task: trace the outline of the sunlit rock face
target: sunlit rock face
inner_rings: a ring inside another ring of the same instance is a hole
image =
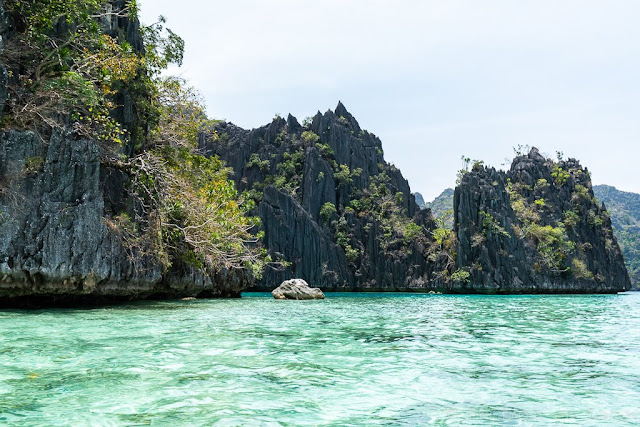
[[[272,294],[275,299],[284,300],[303,300],[324,299],[325,296],[321,289],[310,287],[308,283],[301,279],[292,279],[283,282],[282,284],[272,291]]]

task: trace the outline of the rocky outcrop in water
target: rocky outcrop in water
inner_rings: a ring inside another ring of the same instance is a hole
[[[534,147],[529,154],[517,157],[507,173],[477,164],[464,176],[455,191],[454,204],[455,232],[458,239],[456,268],[469,275],[468,280],[453,285],[450,290],[456,292],[526,293],[607,293],[628,290],[631,286],[619,246],[613,234],[610,218],[604,206],[600,206],[594,198],[589,172],[575,158],[556,162],[545,158]]]
[[[133,299],[187,296],[235,296],[250,284],[250,277],[235,271],[213,273],[209,276],[187,269],[163,273],[161,265],[150,255],[141,255],[125,245],[115,230],[109,227],[105,219],[126,194],[125,186],[127,181],[116,171],[100,164],[101,150],[95,141],[74,138],[71,134],[55,133],[45,142],[36,133],[9,131],[0,133],[0,305],[19,305],[44,302],[58,303],[115,299]]]
[[[311,288],[307,283],[307,282],[301,279],[293,279],[282,282],[282,284],[272,291],[272,294],[275,299],[303,300],[324,299],[325,297],[324,293],[318,288]]]
[[[381,140],[361,127],[340,102],[335,110],[320,113],[300,124],[294,117],[278,118],[262,128],[247,131],[224,121],[214,126],[217,138],[203,132],[199,148],[208,155],[218,155],[233,168],[235,185],[254,206],[253,212],[261,218],[265,245],[274,260],[283,260],[279,268],[268,268],[256,289],[271,290],[284,280],[299,277],[330,291],[422,291],[512,293],[569,292],[614,292],[628,289],[630,284],[606,209],[595,202],[588,173],[574,160],[552,162],[535,151],[517,158],[507,173],[477,165],[464,176],[454,195],[455,223],[453,232],[434,220],[429,209],[420,210],[401,171],[384,160]],[[145,239],[131,221],[116,223],[116,218],[149,218],[142,199],[131,199],[130,176],[119,161],[143,149],[149,127],[142,111],[136,111],[137,83],[116,90],[118,108],[111,112],[131,135],[119,156],[104,158],[103,146],[70,130],[64,118],[47,132],[19,130],[6,126],[0,134],[0,306],[122,299],[197,296],[236,296],[255,281],[245,270],[206,269],[191,247],[168,260],[136,241]],[[137,51],[143,51],[137,20],[116,16],[102,23],[107,32],[125,40]],[[0,1],[0,53],[12,28]],[[0,106],[8,98],[6,71],[11,65],[0,64]],[[123,3],[115,0],[112,5],[120,8]]]
[[[73,304],[105,301],[188,296],[236,296],[252,282],[252,276],[245,271],[220,269],[204,272],[177,262],[168,269],[150,252],[128,244],[110,220],[114,215],[136,209],[128,197],[129,177],[104,162],[102,146],[94,140],[79,136],[65,126],[65,119],[60,117],[60,124],[52,130],[33,131],[5,129],[0,134],[0,306],[23,306],[47,304]],[[108,22],[102,22],[106,32],[127,41],[138,52],[143,50],[138,20],[114,14]],[[132,105],[133,92],[126,87],[118,92],[116,102],[121,106],[112,113],[124,127],[141,126]],[[10,19],[5,14],[4,3],[0,0],[0,53],[12,31]],[[0,107],[4,106],[7,93],[6,69],[16,64],[0,64]],[[126,2],[117,0],[111,3],[114,9],[120,10]],[[133,150],[132,144],[124,148],[125,152]]]
[[[277,118],[268,126],[248,131],[225,122],[217,125],[218,140],[201,139],[202,149],[210,155],[218,155],[232,166],[237,186],[256,202],[265,233],[265,245],[273,256],[292,262],[286,269],[268,271],[257,288],[270,290],[283,280],[297,276],[318,283],[326,290],[350,290],[474,292],[492,293],[615,292],[629,288],[629,281],[606,209],[595,203],[588,172],[573,159],[557,162],[546,159],[535,150],[514,160],[511,170],[505,173],[478,164],[464,176],[454,195],[452,189],[443,193],[440,204],[445,207],[455,204],[453,233],[447,232],[448,222],[435,222],[429,209],[420,211],[406,181],[398,170],[384,161],[380,140],[363,129],[340,103],[336,110],[317,115],[302,125],[293,117]]]
[[[428,231],[433,225],[429,211],[422,211],[416,204],[407,182],[398,169],[384,161],[381,140],[363,129],[340,102],[335,111],[317,114],[302,125],[292,115],[285,119],[278,117],[269,125],[249,131],[226,122],[217,125],[218,140],[202,139],[201,146],[205,153],[218,155],[233,168],[237,187],[255,200],[265,233],[265,245],[273,256],[292,262],[288,268],[267,271],[257,289],[271,290],[285,279],[299,277],[319,285],[326,290],[429,290],[436,281],[434,269],[439,268],[439,260],[429,262],[427,250],[432,242]]]

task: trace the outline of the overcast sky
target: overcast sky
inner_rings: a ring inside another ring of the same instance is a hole
[[[595,184],[606,183],[627,191],[640,192],[640,179],[636,171],[640,152],[640,0],[440,0],[228,0],[139,0],[143,23],[151,24],[163,13],[170,27],[187,41],[184,66],[177,71],[205,96],[209,115],[248,128],[265,125],[277,114],[291,113],[300,119],[335,107],[340,99],[365,129],[381,137],[386,159],[400,168],[412,187],[430,200],[447,187],[453,187],[462,154],[500,167],[518,144],[534,145],[554,157],[556,149],[581,160],[590,170]]]

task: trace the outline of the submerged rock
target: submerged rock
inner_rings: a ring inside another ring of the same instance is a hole
[[[272,291],[272,295],[277,299],[307,300],[312,299],[324,299],[325,297],[323,292],[318,288],[311,288],[306,281],[299,279],[293,279],[282,282],[279,287]]]

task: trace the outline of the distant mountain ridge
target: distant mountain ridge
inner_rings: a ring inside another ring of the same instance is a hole
[[[443,220],[446,228],[451,229],[453,226],[453,211],[454,189],[450,188],[447,188],[431,202],[425,203],[425,208],[431,209],[432,214],[435,218]]]
[[[415,192],[414,195],[416,203],[420,209],[426,209],[426,204],[424,198],[422,194],[418,192]]]
[[[612,223],[616,237],[621,248],[629,274],[635,290],[640,290],[640,194],[621,191],[612,186],[604,185],[598,185],[593,187],[594,192],[597,198],[604,203],[611,216]]]

